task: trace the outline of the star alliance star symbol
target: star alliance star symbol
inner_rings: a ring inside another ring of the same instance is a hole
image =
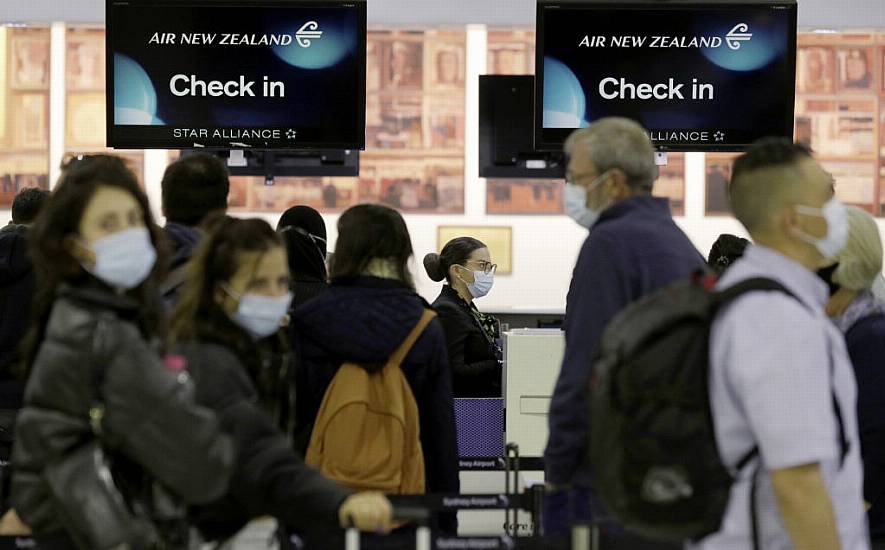
[[[716,142],[720,142],[724,141],[725,134],[721,131],[718,131],[714,133],[714,138]]]
[[[290,140],[294,140],[296,137],[297,132],[293,129],[288,129],[286,132],[286,138]]]

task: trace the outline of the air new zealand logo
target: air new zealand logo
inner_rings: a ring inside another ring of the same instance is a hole
[[[743,42],[751,40],[753,34],[749,32],[749,26],[745,23],[740,23],[731,29],[726,36],[726,42],[729,48],[733,50],[739,50]]]
[[[311,46],[312,40],[317,39],[317,40],[322,38],[323,31],[318,30],[319,26],[317,22],[313,21],[309,21],[302,26],[295,34],[298,45],[304,48],[307,48]]]

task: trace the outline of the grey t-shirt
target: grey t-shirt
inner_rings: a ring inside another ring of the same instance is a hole
[[[826,316],[827,287],[817,276],[799,264],[770,249],[758,245],[749,248],[743,258],[729,269],[717,287],[725,288],[752,277],[767,277],[779,281],[802,302],[780,292],[758,291],[739,298],[721,313],[712,327],[710,393],[717,442],[723,461],[732,467],[755,445],[760,455],[736,475],[721,531],[687,547],[692,550],[747,550],[752,548],[749,500],[752,474],[761,459],[762,468],[757,478],[757,512],[762,550],[785,550],[794,548],[780,515],[771,484],[770,471],[819,462],[832,501],[843,550],[867,550],[870,544],[863,505],[861,460],[856,413],[856,388],[854,375],[842,336]],[[849,442],[849,452],[840,468],[839,431],[832,400],[834,390],[841,412],[845,436]]]

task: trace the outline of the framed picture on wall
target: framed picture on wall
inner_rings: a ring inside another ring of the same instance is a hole
[[[534,74],[534,48],[535,38],[534,31],[528,30],[489,30],[487,42],[488,56],[487,74],[506,75],[529,75]]]
[[[434,33],[427,32],[424,51],[425,55],[424,66],[425,90],[463,89],[465,84],[466,62],[466,46],[463,35],[459,41],[457,36],[438,36]]]
[[[384,42],[382,46],[382,88],[390,90],[417,90],[422,88],[423,80],[423,33],[417,33],[413,40],[398,39]]]
[[[487,179],[487,214],[520,214],[543,215],[558,215],[563,213],[562,193],[564,182],[560,180],[534,179]]]
[[[437,250],[441,251],[445,244],[454,238],[466,236],[478,239],[488,246],[492,262],[497,264],[497,275],[511,275],[513,270],[512,257],[512,227],[508,226],[453,226],[443,225],[438,227],[437,236]]]
[[[832,48],[824,47],[804,47],[799,49],[798,54],[797,92],[809,94],[832,94],[835,90],[836,70],[835,55]]]
[[[48,89],[49,85],[50,65],[50,48],[49,33],[14,33],[11,44],[12,48],[11,84],[14,89],[32,90],[37,89]]]
[[[104,31],[100,29],[69,30],[66,51],[66,85],[68,90],[103,90],[105,86],[105,41]]]
[[[48,147],[48,99],[46,94],[42,93],[34,94],[20,94],[15,99],[17,119],[16,132],[16,144],[21,149],[42,149]]]
[[[839,90],[847,92],[869,92],[873,90],[875,82],[873,55],[873,48],[865,47],[839,49],[837,53],[839,64]]]
[[[105,110],[105,93],[69,93],[66,112],[66,140],[67,146],[74,149],[95,148],[103,148],[105,144],[105,127],[106,123]]]

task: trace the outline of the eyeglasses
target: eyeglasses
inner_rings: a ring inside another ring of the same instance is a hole
[[[495,272],[497,268],[497,264],[482,260],[472,260],[467,263],[474,262],[479,268],[479,270],[484,272],[485,274],[489,274]]]
[[[586,173],[576,175],[571,173],[567,173],[565,179],[566,183],[575,185],[580,181],[599,177],[595,173],[585,172]]]

